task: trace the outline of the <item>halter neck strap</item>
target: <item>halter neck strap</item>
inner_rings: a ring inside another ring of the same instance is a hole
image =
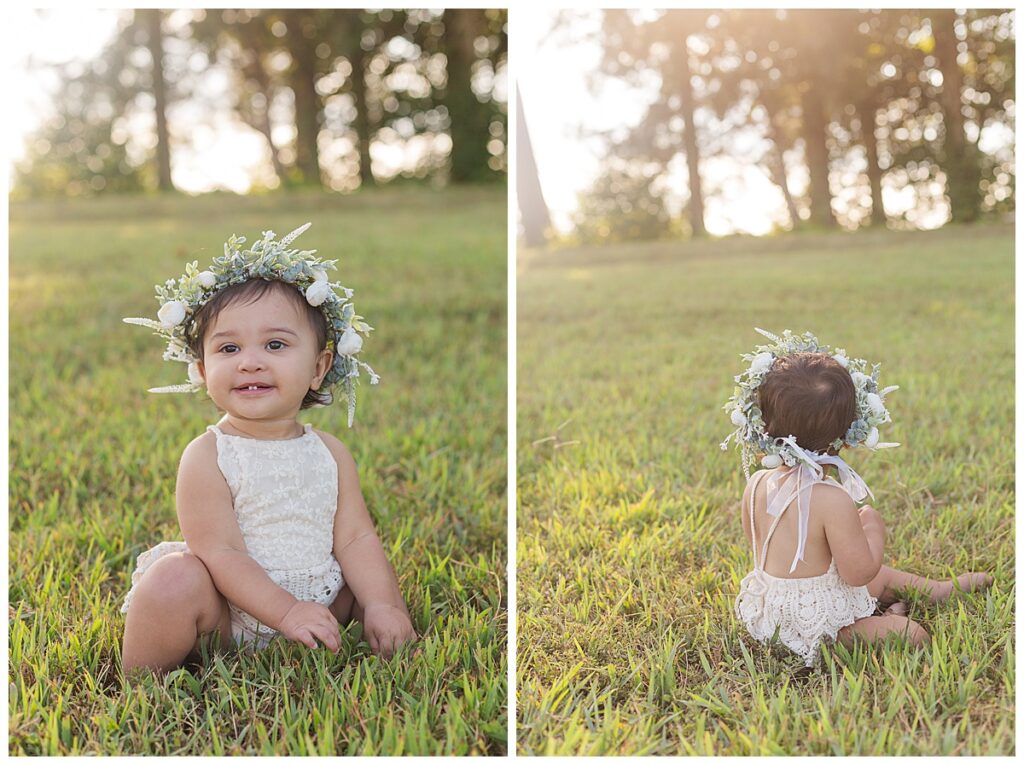
[[[765,552],[767,548],[767,536],[760,557],[758,554],[754,511],[756,490],[761,480],[767,473],[763,471],[759,471],[753,476],[750,487],[749,510],[751,538],[751,542],[755,568],[759,569],[763,568],[763,560]],[[774,530],[774,523],[770,530]]]
[[[769,533],[769,538],[786,508],[796,500],[798,511],[798,538],[797,549],[789,571],[793,573],[799,561],[803,560],[809,525],[810,499],[814,484],[825,482],[824,465],[832,465],[837,468],[840,478],[839,484],[855,502],[861,502],[873,494],[858,474],[838,456],[809,452],[798,446],[794,437],[782,438],[795,452],[799,460],[799,464],[784,472],[771,474],[767,484],[767,512],[776,519]]]

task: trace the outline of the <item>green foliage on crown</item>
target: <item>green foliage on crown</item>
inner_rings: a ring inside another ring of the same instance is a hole
[[[246,238],[232,235],[224,245],[224,254],[214,258],[208,269],[201,271],[197,260],[188,263],[182,276],[155,286],[156,298],[161,305],[157,321],[149,319],[125,319],[126,322],[151,327],[168,342],[163,359],[190,363],[189,383],[150,390],[154,392],[181,392],[202,390],[202,385],[192,366],[197,360],[187,347],[186,336],[196,312],[223,289],[255,279],[262,279],[290,284],[300,291],[308,303],[321,311],[326,319],[328,330],[327,346],[333,353],[332,365],[317,392],[331,394],[334,387],[341,385],[348,400],[349,425],[354,418],[357,384],[361,368],[368,373],[372,385],[380,380],[370,366],[356,358],[362,346],[363,338],[373,330],[356,311],[351,299],[353,291],[328,279],[328,270],[337,270],[336,260],[322,260],[316,256],[316,250],[289,249],[289,245],[311,225],[307,223],[278,241],[273,231],[264,231],[261,238],[245,250]]]

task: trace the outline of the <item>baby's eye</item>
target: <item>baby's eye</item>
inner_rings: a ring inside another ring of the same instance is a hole
[[[220,348],[220,352],[225,353],[233,353],[238,350],[238,346],[234,344],[226,344]]]
[[[286,344],[282,341],[278,340],[272,340],[267,343],[267,347],[271,350],[279,350],[285,348]]]

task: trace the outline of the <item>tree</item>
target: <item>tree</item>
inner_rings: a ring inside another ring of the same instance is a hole
[[[274,138],[271,116],[272,105],[279,94],[281,87],[270,60],[278,44],[277,38],[272,34],[269,18],[263,11],[220,11],[198,11],[191,25],[193,40],[213,59],[227,68],[234,76],[231,92],[236,113],[243,122],[255,130],[265,139],[274,173],[279,183],[288,184],[288,165],[282,157],[282,148]]]
[[[619,77],[636,84],[648,83],[653,75],[660,83],[659,91],[637,129],[626,140],[616,144],[615,150],[635,157],[638,161],[655,160],[666,166],[677,156],[685,163],[690,197],[686,207],[692,237],[705,236],[703,186],[700,171],[701,153],[695,118],[697,105],[693,84],[695,76],[689,44],[690,37],[704,30],[709,11],[670,10],[653,19],[639,18],[634,11],[604,11],[602,30],[602,49],[601,70],[605,76]]]
[[[477,92],[473,85],[474,76],[482,64],[490,65],[493,74],[504,55],[506,36],[504,30],[504,16],[502,12],[477,9],[448,9],[443,13],[444,33],[443,49],[446,56],[446,82],[441,99],[448,112],[449,131],[452,142],[450,162],[450,178],[453,183],[480,181],[493,177],[489,147],[495,117],[491,94]]]
[[[316,89],[316,82],[319,74],[315,46],[319,31],[318,26],[317,12],[293,9],[284,12],[284,22],[287,27],[286,41],[291,64],[287,72],[288,82],[293,94],[296,132],[295,145],[295,167],[298,172],[300,185],[322,187],[318,145],[321,121],[322,104]]]
[[[781,191],[792,229],[800,228],[802,222],[801,213],[789,183],[784,155],[798,146],[803,131],[799,82],[784,76],[783,70],[789,68],[784,62],[780,65],[781,45],[764,32],[764,26],[760,19],[744,11],[722,11],[713,18],[714,30],[705,36],[707,51],[703,67],[710,77],[707,101],[722,123],[718,150],[735,157],[733,146],[722,147],[732,133],[751,128],[761,130],[765,141],[762,153],[749,157]]]
[[[662,196],[657,187],[664,168],[658,163],[639,163],[611,157],[605,160],[603,171],[589,191],[580,195],[578,208],[574,216],[575,233],[583,243],[604,243],[668,238],[672,233],[672,219],[665,208]]]
[[[955,10],[936,10],[928,12],[935,53],[942,78],[938,96],[943,118],[943,165],[945,172],[953,222],[973,222],[979,217],[981,205],[980,186],[980,171],[976,145],[965,136],[965,126],[963,98],[964,78],[958,59],[959,37],[955,28],[963,26]]]
[[[161,28],[163,13],[157,9],[144,9],[137,11],[141,25],[145,29],[146,41],[151,60],[151,89],[153,93],[156,133],[157,186],[162,191],[174,190],[171,176],[170,143],[166,112],[168,104],[167,91],[164,75],[164,65],[163,34]]]
[[[17,165],[13,193],[23,195],[86,195],[112,191],[137,191],[160,187],[160,174],[169,179],[169,162],[166,158],[154,163],[151,152],[137,143],[128,128],[129,119],[154,109],[147,101],[156,99],[151,84],[154,80],[153,59],[147,49],[153,32],[145,26],[146,17],[126,10],[120,15],[118,32],[94,60],[51,66],[61,83],[54,99],[54,112],[29,140],[25,159]],[[157,138],[157,157],[168,144],[166,122],[163,141]]]
[[[544,199],[527,127],[522,99],[517,93],[517,127],[518,145],[517,180],[516,189],[519,209],[524,232],[524,239],[528,247],[539,247],[544,244],[550,224],[549,212]]]

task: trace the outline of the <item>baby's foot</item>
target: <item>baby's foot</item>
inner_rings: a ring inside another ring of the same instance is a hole
[[[971,572],[959,575],[955,580],[945,580],[937,583],[932,589],[931,598],[933,602],[942,601],[961,593],[967,593],[986,588],[992,584],[992,578],[989,574],[982,572]]]
[[[883,613],[883,615],[894,615],[905,616],[908,611],[906,604],[901,601],[897,601],[888,606]]]

